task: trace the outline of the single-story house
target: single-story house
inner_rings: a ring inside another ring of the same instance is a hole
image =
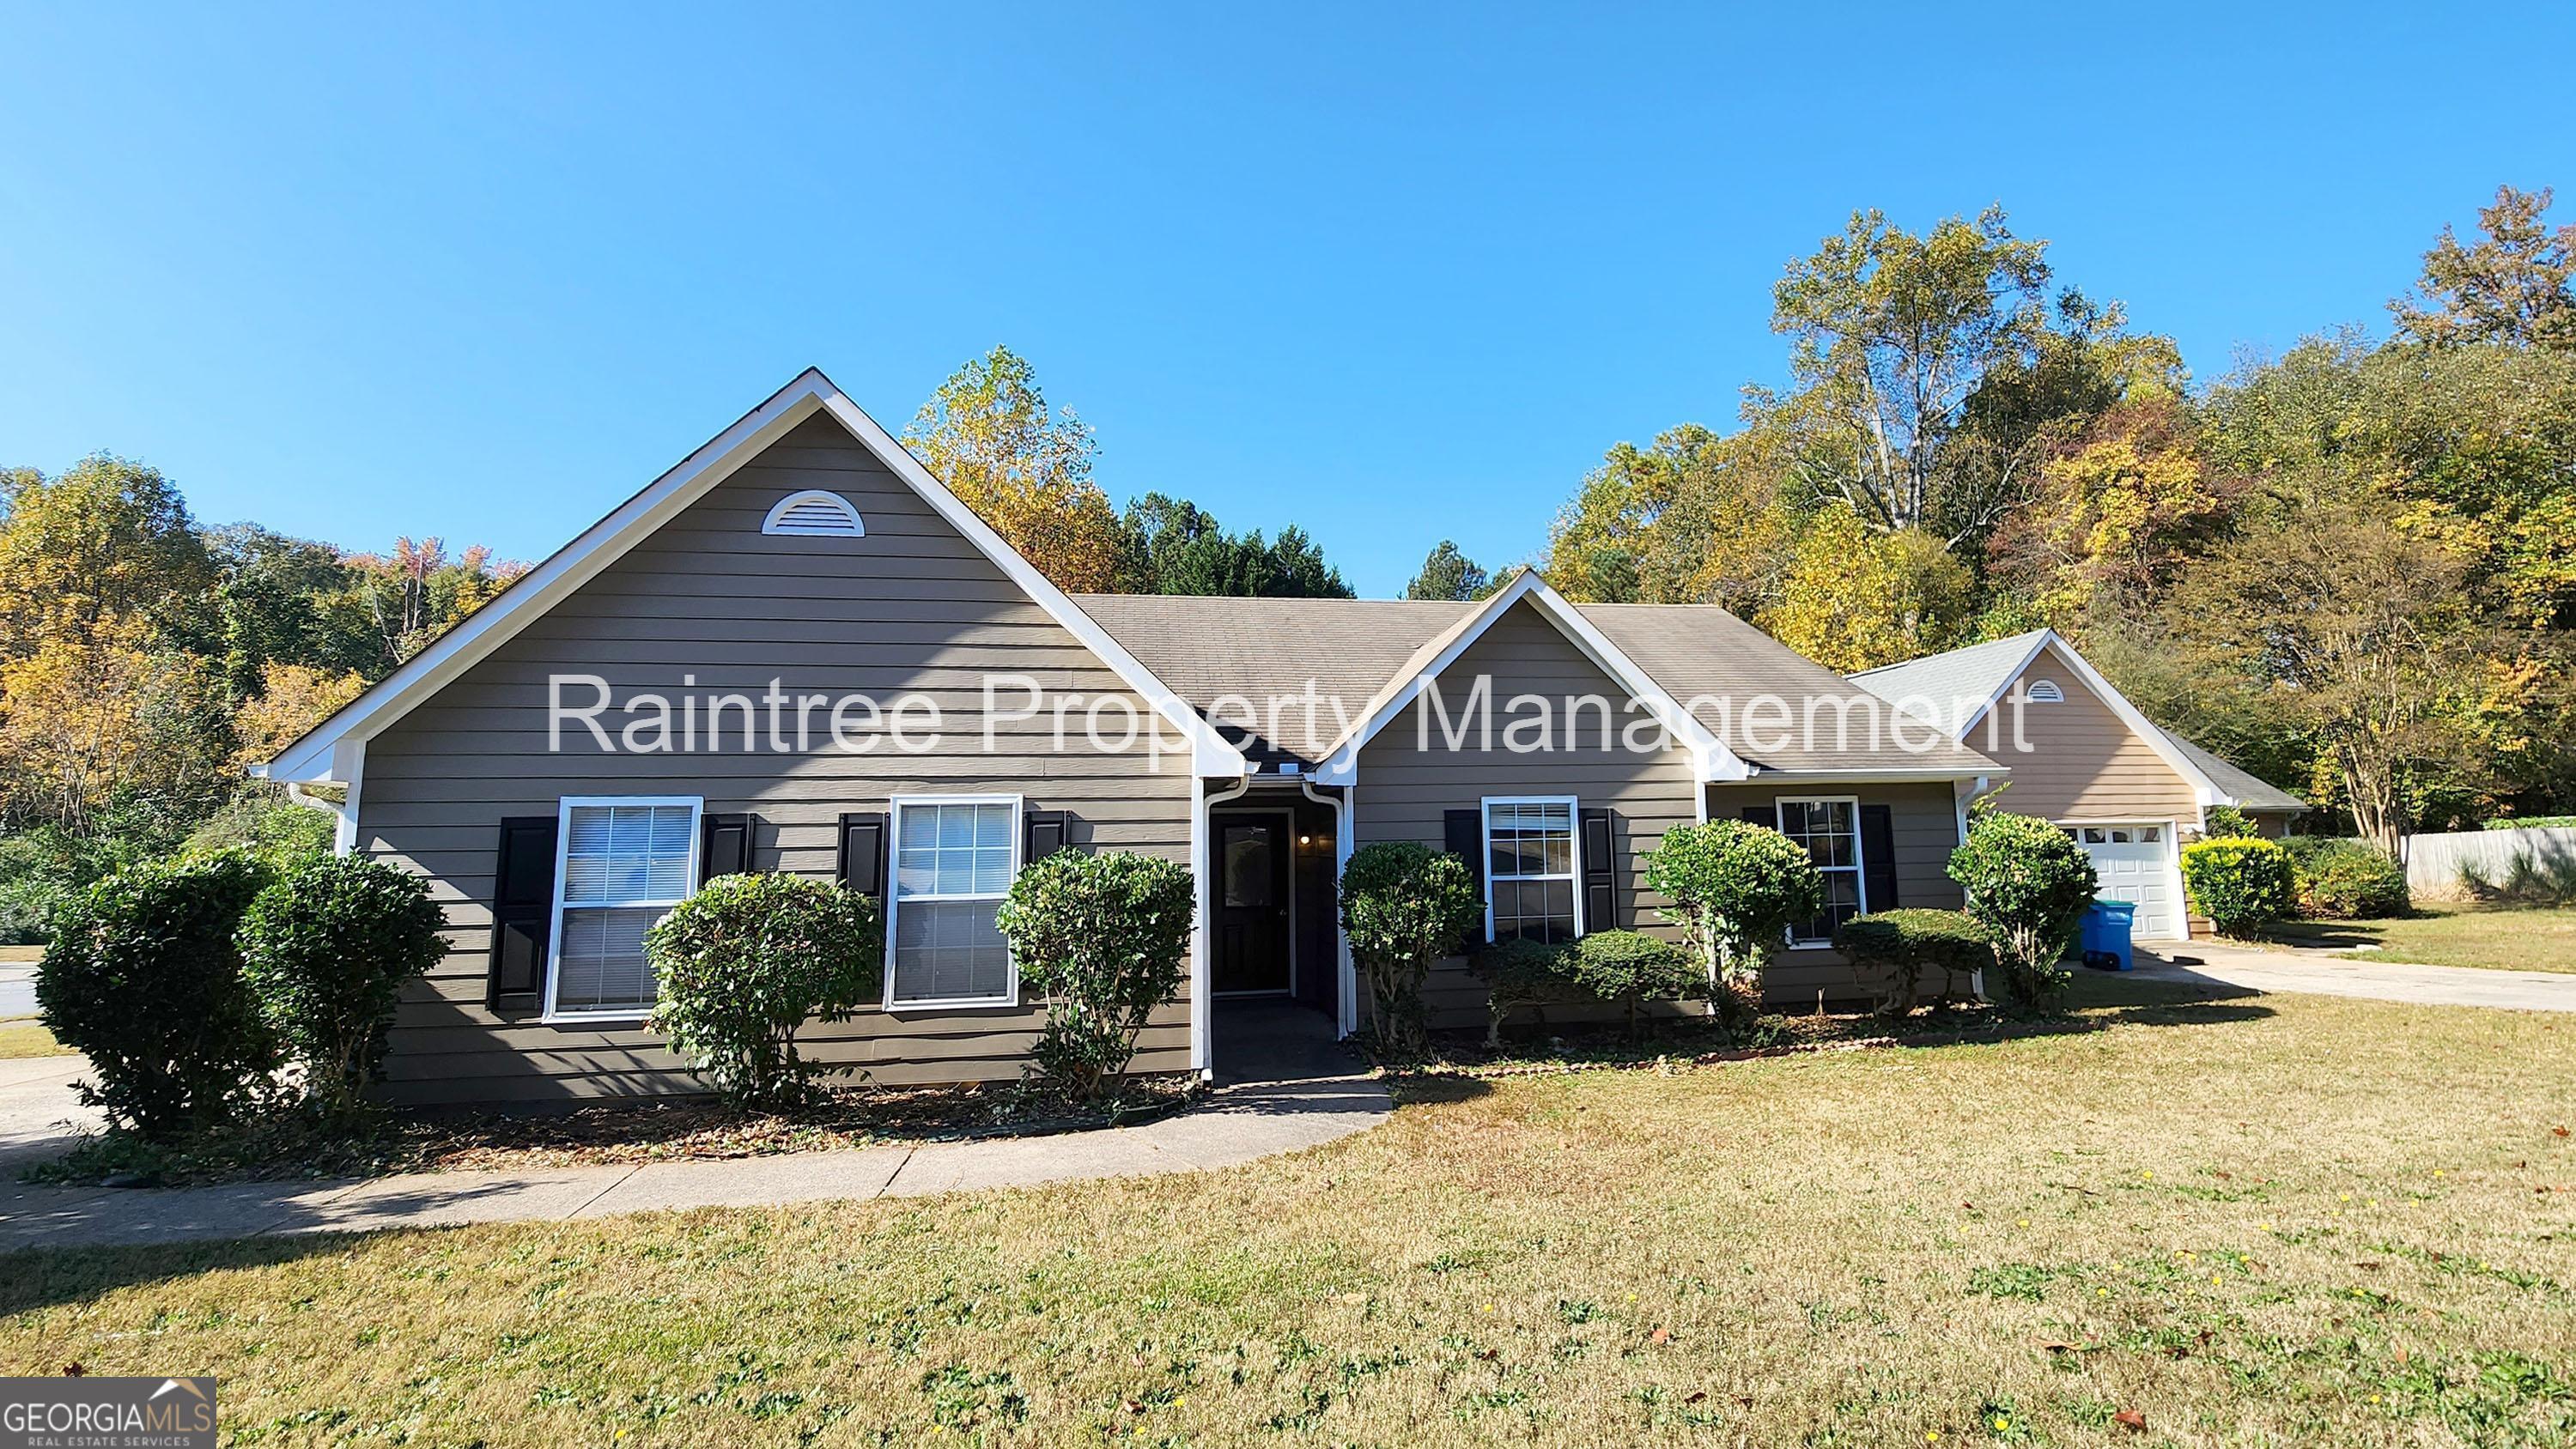
[[[2306,803],[2149,721],[2060,634],[2044,629],[1852,675],[1851,681],[2013,768],[2002,807],[2050,819],[2072,832],[2096,864],[2102,896],[2135,904],[2134,933],[2141,939],[2186,939],[2193,927],[2179,873],[2179,846],[2203,832],[2208,809],[2223,805],[2241,808],[2267,836],[2281,836]]]
[[[1305,1002],[1321,1029],[1356,1030],[1362,1009],[1333,898],[1339,867],[1359,844],[1400,838],[1458,851],[1478,871],[1488,933],[1564,938],[1613,925],[1668,932],[1638,865],[1671,824],[1734,815],[1776,826],[1811,848],[1830,893],[1772,977],[1784,1003],[1868,994],[1825,941],[1837,921],[1866,910],[1959,903],[1944,870],[1970,801],[2008,770],[1711,606],[1575,606],[1527,571],[1482,603],[1068,596],[1013,550],[820,372],[805,372],[267,764],[265,774],[337,816],[338,844],[426,874],[448,916],[448,957],[403,993],[387,1054],[387,1096],[409,1102],[529,1100],[692,1090],[645,1020],[655,991],[640,945],[649,924],[709,876],[748,868],[835,878],[882,901],[888,925],[882,1008],[808,1033],[809,1055],[857,1063],[881,1084],[1016,1077],[1042,1018],[995,925],[995,904],[1020,865],[1058,849],[1147,851],[1192,864],[1201,892],[1188,991],[1157,1014],[1141,1043],[1140,1070],[1213,1070],[1216,1019],[1237,999]],[[1475,1020],[1482,990],[1455,960],[1434,977],[1434,1021]]]

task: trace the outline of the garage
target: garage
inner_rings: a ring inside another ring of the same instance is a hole
[[[2098,896],[2134,905],[2133,938],[2143,940],[2181,939],[2188,935],[2172,850],[2171,826],[2160,822],[2066,824],[2093,862],[2099,882]]]

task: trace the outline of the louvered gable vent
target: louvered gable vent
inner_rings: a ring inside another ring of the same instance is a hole
[[[827,491],[810,490],[787,496],[769,511],[762,529],[763,534],[814,537],[863,537],[865,532],[861,518],[853,506],[843,497]]]

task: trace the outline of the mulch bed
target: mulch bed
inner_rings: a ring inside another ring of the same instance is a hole
[[[1434,1034],[1432,1058],[1413,1062],[1370,1057],[1384,1075],[1492,1079],[1605,1071],[1673,1071],[1800,1055],[1989,1043],[2025,1037],[2091,1033],[2108,1024],[2091,1018],[2016,1019],[1981,1009],[1896,1020],[1865,1014],[1766,1019],[1765,1041],[1738,1046],[1713,1019],[1659,1019],[1656,1032],[1633,1042],[1618,1028],[1575,1027],[1535,1044],[1506,1041],[1499,1053],[1484,1046],[1481,1036]]]
[[[722,1160],[800,1152],[859,1149],[891,1143],[1041,1135],[1141,1124],[1179,1109],[1203,1094],[1200,1082],[1182,1075],[1134,1079],[1116,1111],[1082,1107],[1008,1083],[828,1089],[816,1105],[784,1114],[743,1114],[704,1097],[608,1102],[561,1110],[505,1112],[387,1111],[359,1131],[326,1132],[292,1112],[278,1112],[180,1144],[159,1147],[120,1133],[105,1134],[21,1173],[30,1182],[127,1186],[188,1186],[240,1181],[376,1176],[429,1171],[506,1171],[683,1160]]]

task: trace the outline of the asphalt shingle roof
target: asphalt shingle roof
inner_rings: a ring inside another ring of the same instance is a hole
[[[1302,709],[1283,712],[1276,739],[1261,729],[1240,741],[1256,759],[1299,758],[1314,764],[1384,686],[1427,661],[1416,657],[1476,606],[1453,602],[1080,595],[1075,603],[1202,715],[1229,693],[1259,702],[1302,692],[1310,678],[1324,701],[1310,737]],[[1710,605],[1579,605],[1581,615],[1740,755],[1762,768],[1777,770],[1891,770],[2002,773],[1995,762],[1953,741],[1911,736],[1917,750],[1902,747],[1875,697],[1776,641],[1721,607]],[[1849,748],[1806,749],[1803,725],[1813,701],[1829,730],[1850,719]],[[1783,699],[1800,727],[1782,731],[1774,719],[1745,719],[1747,702],[1765,694]],[[1340,699],[1348,719],[1332,711]]]

